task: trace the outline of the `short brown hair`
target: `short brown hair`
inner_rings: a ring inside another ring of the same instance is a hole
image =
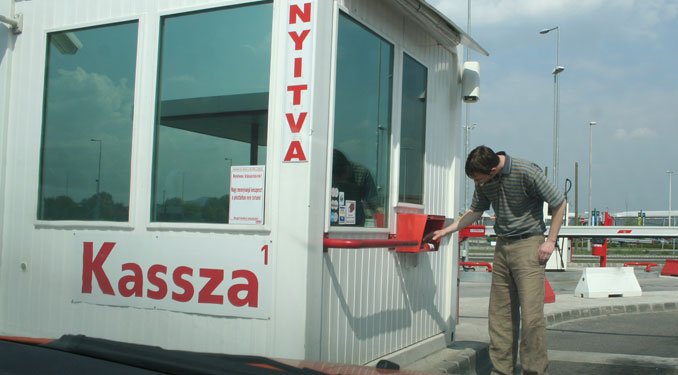
[[[489,147],[482,145],[472,150],[468,155],[465,166],[465,171],[466,175],[472,178],[477,174],[489,175],[491,173],[491,169],[499,165],[500,160],[498,155]]]

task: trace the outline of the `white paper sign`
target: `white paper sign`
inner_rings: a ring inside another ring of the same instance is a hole
[[[231,166],[230,188],[229,224],[253,224],[258,225],[263,224],[264,219],[265,183],[265,166]]]

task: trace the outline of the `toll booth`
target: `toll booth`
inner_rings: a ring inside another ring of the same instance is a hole
[[[478,101],[478,63],[461,63],[462,46],[487,54],[473,39],[425,1],[301,0],[85,0],[22,1],[0,0],[0,14],[12,22],[0,24],[0,184],[2,217],[0,259],[0,334],[49,338],[77,334],[175,349],[364,364],[381,358],[414,352],[424,355],[445,346],[451,340],[457,309],[457,237],[432,244],[424,236],[458,213],[463,153],[461,149],[461,103]]]

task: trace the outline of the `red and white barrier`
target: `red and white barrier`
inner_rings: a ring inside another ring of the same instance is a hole
[[[674,259],[667,259],[661,273],[662,276],[678,276],[678,260]]]

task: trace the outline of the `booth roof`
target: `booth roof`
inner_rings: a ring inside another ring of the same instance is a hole
[[[395,0],[406,12],[410,14],[439,39],[441,43],[453,48],[460,44],[472,49],[488,57],[489,53],[482,47],[469,35],[443,14],[424,0]]]

